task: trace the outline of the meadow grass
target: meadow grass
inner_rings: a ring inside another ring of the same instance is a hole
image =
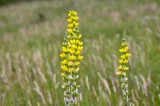
[[[160,76],[159,78],[160,70],[160,24],[160,5],[158,0],[151,1],[145,0],[137,1],[139,0],[129,1],[125,0],[122,2],[119,1],[105,0],[98,1],[94,0],[80,0],[76,3],[68,0],[62,1],[55,0],[53,1],[44,1],[40,2],[36,1],[32,2],[23,2],[7,6],[0,7],[0,88],[0,105],[5,106],[64,106],[63,91],[61,87],[62,81],[60,74],[61,73],[60,64],[61,43],[63,40],[65,30],[67,26],[67,15],[68,11],[74,9],[78,11],[80,19],[79,23],[80,23],[79,29],[83,36],[82,40],[84,43],[84,48],[83,53],[84,59],[80,67],[80,84],[81,82],[80,94],[81,106],[123,106],[123,100],[121,94],[118,78],[115,73],[118,69],[118,60],[119,54],[118,49],[121,44],[121,38],[124,30],[127,30],[128,34],[127,38],[130,51],[132,55],[129,60],[130,71],[128,76],[129,82],[130,95],[133,102],[136,106],[158,106],[160,103]]]

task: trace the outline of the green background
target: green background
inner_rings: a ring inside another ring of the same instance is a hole
[[[26,1],[22,2],[9,3],[0,7],[0,106],[64,106],[63,95],[63,91],[61,87],[62,81],[60,74],[61,71],[60,66],[60,59],[59,55],[61,52],[61,45],[67,26],[67,15],[69,10],[77,10],[79,17],[79,29],[83,36],[82,40],[84,43],[84,48],[83,53],[84,58],[80,66],[80,82],[82,86],[80,90],[81,100],[81,106],[123,106],[123,100],[121,94],[118,80],[118,76],[114,75],[117,70],[118,64],[118,59],[120,54],[118,50],[120,48],[122,35],[124,30],[127,30],[127,38],[129,46],[129,50],[132,55],[129,60],[130,69],[128,72],[130,96],[135,106],[159,106],[160,102],[160,24],[160,0],[122,0],[57,0],[49,1],[32,1],[28,2]]]

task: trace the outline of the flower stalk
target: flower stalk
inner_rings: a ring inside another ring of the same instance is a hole
[[[64,96],[65,106],[80,106],[79,99],[79,89],[80,85],[78,83],[79,73],[78,75],[79,70],[80,60],[84,59],[83,58],[82,54],[81,56],[81,52],[83,49],[83,42],[81,41],[80,40],[82,36],[79,32],[78,28],[79,24],[78,21],[79,17],[77,16],[77,12],[72,10],[73,11],[69,11],[68,15],[69,17],[68,22],[68,26],[67,31],[64,38],[64,42],[62,44],[62,52],[60,55],[61,59],[62,57],[61,66],[62,71],[61,75],[63,80],[63,84],[62,87],[64,90]]]
[[[121,54],[119,61],[119,65],[118,70],[120,70],[115,73],[120,76],[120,85],[122,93],[123,98],[125,102],[126,106],[133,106],[133,102],[132,104],[131,101],[129,97],[128,82],[127,71],[129,70],[128,59],[128,58],[132,55],[128,52],[129,48],[127,44],[126,35],[126,30],[123,34],[122,43],[121,47],[122,46],[119,50],[119,51]]]

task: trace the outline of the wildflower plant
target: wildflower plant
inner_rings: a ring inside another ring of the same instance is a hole
[[[80,86],[78,83],[79,74],[78,76],[80,62],[83,58],[82,54],[81,56],[81,52],[83,49],[83,42],[81,41],[80,40],[82,36],[79,32],[78,28],[79,24],[78,21],[79,17],[77,16],[77,12],[72,10],[73,11],[69,11],[68,15],[69,17],[68,22],[68,26],[66,34],[65,32],[64,42],[62,44],[62,53],[60,55],[61,59],[62,57],[61,65],[61,69],[63,70],[61,74],[63,80],[63,84],[62,87],[64,90],[64,96],[65,106],[72,106],[70,105],[76,106],[80,106],[79,99],[79,90],[78,90]]]
[[[122,48],[119,49],[119,51],[121,54],[119,61],[119,65],[118,70],[120,70],[115,73],[120,76],[120,84],[123,98],[127,106],[133,106],[133,103],[132,105],[131,101],[129,97],[128,85],[128,81],[127,72],[129,70],[128,59],[131,55],[128,50],[129,50],[129,48],[127,44],[126,37],[126,30],[123,34],[122,43]]]

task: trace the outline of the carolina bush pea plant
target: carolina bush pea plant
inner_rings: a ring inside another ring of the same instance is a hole
[[[60,56],[63,60],[61,62],[61,69],[64,71],[61,74],[62,78],[64,83],[63,83],[62,87],[64,90],[64,98],[65,106],[80,106],[79,99],[79,90],[78,90],[80,86],[77,81],[78,81],[79,75],[78,76],[80,62],[83,58],[83,56],[81,56],[81,52],[83,48],[83,42],[80,41],[80,40],[82,36],[79,32],[78,27],[79,23],[77,22],[79,18],[77,15],[77,12],[72,10],[73,11],[69,11],[68,15],[69,17],[68,22],[68,26],[67,31],[64,37],[64,42],[62,44],[62,54],[61,52]]]
[[[122,93],[122,95],[126,105],[129,106],[133,106],[129,97],[128,82],[127,72],[129,69],[128,62],[128,58],[132,55],[128,52],[129,48],[127,44],[126,37],[126,30],[123,34],[122,42],[121,46],[123,47],[119,49],[119,51],[121,54],[119,61],[119,66],[118,69],[120,70],[115,73],[120,76],[120,85]]]

